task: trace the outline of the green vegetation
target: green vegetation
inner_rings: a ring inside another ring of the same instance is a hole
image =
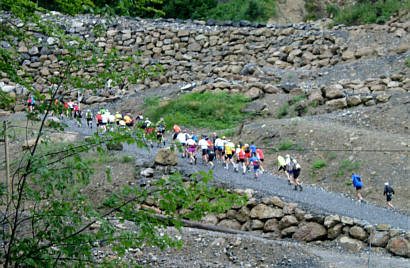
[[[343,176],[349,173],[350,172],[357,171],[359,167],[359,162],[357,161],[353,162],[348,159],[344,159],[346,160],[343,160],[339,167],[338,172],[337,170],[336,176]]]
[[[184,95],[176,99],[159,103],[159,100],[147,99],[144,106],[146,116],[155,121],[162,117],[168,122],[168,127],[172,127],[174,123],[187,127],[201,127],[214,130],[231,128],[236,126],[238,122],[248,118],[251,114],[240,112],[250,100],[239,94],[230,94],[223,92],[215,94],[208,92],[202,93],[196,92]]]
[[[278,119],[282,118],[288,114],[289,104],[288,102],[286,103],[279,108],[277,117]]]
[[[410,57],[406,57],[405,61],[405,65],[410,68]]]
[[[316,159],[312,165],[312,169],[314,170],[318,170],[326,166],[326,162],[323,160],[319,158],[317,159]]]
[[[335,23],[343,24],[348,25],[354,25],[374,23],[383,23],[389,20],[390,17],[396,13],[401,10],[410,10],[410,1],[392,0],[378,1],[366,0],[362,0],[351,6],[345,8],[338,11],[331,9],[332,13],[335,15],[334,18]]]
[[[293,149],[295,145],[293,142],[289,141],[283,141],[280,145],[278,149],[279,150],[286,150]]]
[[[299,96],[294,96],[293,98],[293,102],[296,103],[303,100],[307,98],[307,96],[305,95],[297,95]]]
[[[123,155],[121,159],[121,162],[124,163],[131,163],[134,159],[134,157],[130,155]]]
[[[325,157],[329,160],[333,160],[337,158],[337,154],[334,152],[327,152],[326,154],[325,152]]]
[[[318,0],[305,0],[305,8],[307,12],[307,14],[304,18],[305,22],[307,20],[316,20],[324,16],[323,11]]]

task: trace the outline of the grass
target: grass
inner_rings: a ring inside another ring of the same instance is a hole
[[[406,57],[405,61],[405,65],[410,68],[410,57]]]
[[[335,160],[337,158],[337,154],[334,152],[329,152],[325,154],[325,157],[329,160]]]
[[[225,131],[221,133],[223,134],[218,136],[224,136],[233,137],[235,133],[235,130],[231,129],[233,130],[225,130]]]
[[[207,128],[213,130],[227,129],[235,127],[238,123],[250,117],[251,113],[243,113],[242,110],[250,100],[239,94],[228,94],[224,92],[216,93],[205,92],[205,93],[196,92],[184,95],[176,99],[160,103],[159,98],[154,98],[146,99],[144,106],[146,115],[151,121],[156,122],[161,116],[166,120],[168,127],[172,127],[174,123],[187,127]]]
[[[121,162],[124,163],[131,163],[134,159],[134,157],[130,155],[123,155],[121,159]]]
[[[283,141],[280,145],[278,149],[281,150],[286,150],[293,149],[295,145],[293,142],[289,141]]]
[[[294,96],[293,98],[293,102],[296,103],[303,100],[307,98],[307,96],[305,95],[297,95],[299,96]]]
[[[326,162],[323,160],[319,158],[317,159],[316,159],[312,165],[312,169],[314,170],[318,170],[326,166]]]
[[[410,10],[410,1],[390,0],[384,1],[378,1],[374,3],[371,1],[359,1],[355,4],[351,6],[347,7],[336,12],[333,11],[334,15],[335,15],[334,19],[335,23],[343,24],[348,25],[356,25],[374,23],[384,23],[390,19],[394,14],[401,10]]]
[[[286,103],[279,108],[277,117],[278,119],[282,118],[288,114],[289,105],[290,104]]]
[[[357,171],[359,167],[359,162],[357,161],[353,162],[348,159],[346,159],[342,161],[336,174],[336,176],[344,176],[344,175],[354,171]]]

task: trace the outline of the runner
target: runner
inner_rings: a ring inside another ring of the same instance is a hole
[[[201,148],[202,152],[202,163],[207,164],[208,160],[208,151],[209,145],[207,141],[206,140],[206,136],[201,136],[203,137],[199,140],[198,145]]]
[[[87,126],[91,128],[92,128],[93,119],[93,115],[91,111],[90,110],[89,108],[86,113]]]
[[[211,167],[212,170],[214,167],[214,165],[213,160],[215,159],[215,155],[216,156],[214,151],[212,147],[209,147],[208,150],[208,163]]]
[[[115,114],[115,120],[117,125],[119,126],[119,123],[122,119],[123,121],[123,115],[119,112],[117,111]]]
[[[224,145],[223,140],[218,137],[215,140],[215,148],[217,155],[217,160],[218,162],[222,161],[222,155],[223,147]]]
[[[250,148],[248,144],[246,144],[244,145],[245,159],[245,164],[247,169],[250,170],[250,164],[251,152]]]
[[[229,163],[232,163],[233,168],[235,169],[236,166],[233,160],[233,152],[235,149],[235,145],[230,141],[232,140],[227,140],[227,142],[225,144],[225,169],[229,169]]]
[[[285,157],[285,162],[286,168],[285,173],[287,176],[289,186],[290,185],[292,185],[291,176],[294,173],[291,170],[291,158],[289,154],[288,153]]]
[[[388,209],[390,208],[394,210],[395,210],[395,208],[391,203],[392,198],[395,193],[393,189],[389,184],[387,181],[385,184],[384,191],[383,195],[386,195],[386,204]]]
[[[197,144],[192,138],[193,137],[189,137],[187,141],[186,141],[188,148],[188,155],[190,160],[190,164],[192,164],[196,165],[196,154],[195,156]]]
[[[255,178],[257,181],[259,173],[260,163],[259,159],[255,156],[253,156],[249,159],[250,163],[254,166],[253,167],[255,175]]]
[[[260,173],[263,174],[264,170],[263,165],[262,165],[264,161],[264,155],[262,149],[258,148],[256,150],[256,155],[260,161]]]
[[[182,156],[183,158],[187,157],[186,150],[186,144],[187,138],[186,131],[185,129],[185,133],[180,132],[178,133],[176,138],[179,143],[181,144],[183,152]]]
[[[293,180],[295,185],[294,190],[297,190],[299,188],[300,191],[303,191],[303,188],[299,181],[298,177],[299,177],[301,171],[301,167],[297,161],[296,159],[292,158],[291,161],[291,168],[293,176]]]
[[[96,129],[98,132],[99,128],[102,128],[102,116],[99,111],[96,116]]]
[[[283,170],[286,174],[286,161],[284,157],[283,159],[283,157],[279,155],[277,159],[278,161],[278,166],[277,173],[278,177],[280,175],[280,171]]]
[[[351,181],[352,181],[354,188],[355,186],[356,192],[356,197],[359,202],[362,202],[363,200],[362,196],[361,195],[360,190],[362,189],[363,185],[361,177],[359,175],[352,173]]]
[[[28,99],[27,103],[29,110],[29,112],[33,112],[33,110],[35,106],[35,100],[33,96],[31,95]]]
[[[245,158],[245,154],[243,150],[239,144],[238,143],[237,147],[235,155],[236,155],[237,159],[237,165],[236,170],[238,173],[238,168],[241,164],[243,170],[242,174],[244,175],[246,172]]]
[[[128,113],[125,115],[124,115],[123,119],[126,124],[126,126],[131,127],[132,125],[132,121],[133,123],[131,115]]]
[[[136,118],[136,119],[138,122],[142,122],[144,120],[144,116],[143,118],[142,112],[139,112]]]
[[[256,156],[256,151],[257,147],[256,146],[254,143],[254,141],[252,141],[250,146],[251,156]]]
[[[161,119],[156,123],[156,129],[157,137],[158,146],[159,148],[162,143],[165,147],[164,132],[165,134],[165,122],[163,118],[159,118]]]
[[[174,124],[173,129],[173,140],[174,140],[176,139],[178,135],[181,131],[180,127],[176,124]]]

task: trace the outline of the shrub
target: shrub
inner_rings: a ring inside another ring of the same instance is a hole
[[[337,14],[334,19],[336,23],[342,23],[346,25],[353,25],[375,23],[383,23],[387,21],[393,15],[401,9],[408,10],[410,9],[410,2],[408,1],[393,0],[379,1],[375,2],[366,0],[367,1],[360,1],[354,5],[345,8],[341,10]]]
[[[313,170],[317,170],[322,168],[326,166],[326,164],[324,160],[320,159],[316,159],[313,164],[312,167]]]
[[[157,121],[162,116],[170,127],[175,123],[188,127],[192,126],[197,127],[201,127],[211,129],[223,129],[235,127],[237,123],[249,117],[251,114],[240,112],[250,100],[239,94],[228,94],[224,92],[216,93],[205,92],[205,93],[196,92],[184,95],[176,99],[165,102],[149,102],[153,99],[146,99],[144,106],[146,115],[152,121]]]
[[[410,68],[410,57],[406,57],[405,61],[405,65]]]
[[[326,8],[326,12],[328,16],[330,16],[334,17],[338,15],[340,11],[338,6],[334,5],[328,5]]]
[[[232,0],[230,1],[220,2],[217,6],[207,12],[206,18],[211,18],[219,20],[227,20],[238,21],[242,20],[255,21],[267,21],[271,17],[275,16],[276,14],[275,2],[266,0]]]
[[[339,169],[337,173],[335,174],[338,176],[344,176],[346,172],[347,173],[350,172],[357,171],[359,167],[359,162],[357,161],[353,162],[348,159],[344,159],[346,160],[343,160],[339,167]]]
[[[290,104],[286,103],[280,107],[278,111],[278,116],[277,114],[278,119],[279,119],[287,115],[288,113],[289,105]]]
[[[294,103],[298,102],[307,98],[307,96],[305,95],[298,95],[300,96],[295,96],[293,97],[293,101]]]
[[[281,150],[287,150],[291,149],[296,145],[292,142],[290,141],[283,141],[279,147],[278,149]]]
[[[121,162],[124,163],[130,163],[134,160],[133,156],[129,155],[123,155],[121,159]]]

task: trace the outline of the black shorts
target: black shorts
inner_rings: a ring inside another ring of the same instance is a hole
[[[175,140],[178,135],[178,133],[174,133],[173,136],[173,140]]]
[[[239,162],[244,163],[245,161],[244,157],[243,159],[239,159]]]
[[[278,169],[278,171],[282,171],[280,170],[286,171],[286,168],[284,166],[280,166]]]
[[[262,158],[259,160],[262,162],[264,162],[264,159]]]
[[[297,169],[293,171],[293,175],[294,179],[297,179],[299,177],[300,173],[301,170],[299,169]]]
[[[215,155],[213,152],[212,154],[208,154],[208,161],[213,161],[215,157]]]
[[[356,190],[361,190],[362,188],[362,186],[356,186],[356,188],[355,186]]]
[[[228,159],[232,159],[232,154],[226,154],[226,158]]]
[[[207,155],[208,153],[208,149],[202,149],[202,155]]]
[[[87,122],[92,121],[94,119],[90,118],[87,118]]]
[[[392,200],[392,195],[386,195],[386,201],[389,202]]]

